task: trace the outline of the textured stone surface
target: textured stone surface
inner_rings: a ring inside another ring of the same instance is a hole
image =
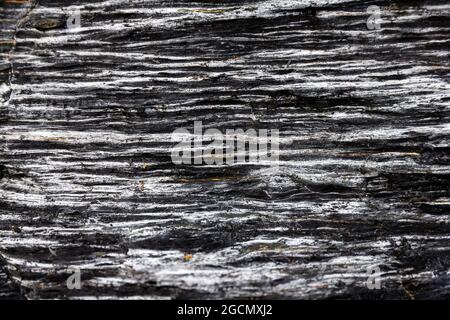
[[[4,0],[0,8],[0,172],[0,298],[240,298],[394,298],[407,299],[448,298],[450,257],[449,190],[449,88],[449,27],[450,6],[447,1],[296,1],[292,0],[230,1],[18,1]],[[170,157],[172,131],[183,126],[192,131],[193,121],[202,121],[205,128],[278,128],[281,134],[279,169],[253,163],[228,166],[174,165]],[[380,266],[382,290],[367,289],[367,267]],[[381,11],[381,29],[368,30],[369,5],[378,5]],[[76,268],[81,270],[82,289],[67,290],[66,279]],[[65,20],[80,9],[81,29],[68,31]]]

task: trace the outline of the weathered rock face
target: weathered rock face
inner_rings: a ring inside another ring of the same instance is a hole
[[[449,28],[450,4],[446,1],[305,1],[283,0],[239,1],[6,1],[0,7],[1,44],[0,83],[0,297],[51,298],[248,298],[448,298],[450,282],[449,167]],[[192,131],[194,121],[202,121],[204,129],[279,129],[281,142],[279,167],[256,163],[229,165],[176,165],[171,161],[172,131],[184,127]],[[81,288],[70,290],[65,281],[76,270],[80,271]],[[378,27],[375,10],[371,5],[378,5],[381,21]],[[381,289],[368,289],[380,280]]]

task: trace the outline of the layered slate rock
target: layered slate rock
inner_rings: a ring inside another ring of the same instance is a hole
[[[4,1],[1,12],[2,39],[13,40],[2,56],[9,66],[2,84],[0,140],[0,264],[0,295],[22,295],[28,299],[53,298],[395,298],[407,299],[448,298],[450,261],[449,188],[449,27],[450,6],[447,1],[250,0],[246,1],[78,1],[46,0],[42,1]],[[280,160],[277,167],[259,163],[227,165],[176,165],[171,161],[172,132],[182,127],[192,131],[194,121],[202,121],[204,129],[278,129],[280,133]],[[380,28],[368,29],[370,5],[379,6],[381,17]],[[82,288],[69,290],[65,281],[76,270],[80,270]],[[369,290],[374,272],[379,273],[381,289]],[[68,28],[67,22],[80,12],[80,28]]]

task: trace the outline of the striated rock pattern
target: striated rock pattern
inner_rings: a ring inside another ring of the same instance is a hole
[[[54,299],[131,298],[157,299],[182,298],[402,299],[450,298],[450,155],[449,150],[450,108],[450,5],[447,0],[417,1],[283,0],[128,0],[43,1],[2,0],[0,12],[0,298]],[[276,166],[252,162],[230,165],[176,165],[171,160],[172,132],[182,127],[192,131],[194,121],[202,121],[204,129],[278,129],[280,133],[280,159]],[[79,271],[80,288],[68,289],[67,278]]]

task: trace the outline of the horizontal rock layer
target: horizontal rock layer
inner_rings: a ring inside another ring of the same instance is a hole
[[[326,0],[118,1],[18,1],[6,0],[1,8],[0,118],[0,297],[37,299],[138,298],[374,298],[424,299],[449,297],[450,238],[449,209],[449,114],[449,28],[450,4],[446,1],[364,1]],[[183,127],[193,132],[194,121],[202,121],[204,129],[278,129],[280,133],[280,158],[277,165],[253,162],[230,165],[175,165],[171,159],[172,131]],[[80,270],[81,288],[70,290],[65,282],[74,271]],[[379,29],[371,23],[371,5],[379,6],[381,19]],[[373,271],[380,279],[381,289],[369,290]],[[78,11],[81,26],[76,26]]]

